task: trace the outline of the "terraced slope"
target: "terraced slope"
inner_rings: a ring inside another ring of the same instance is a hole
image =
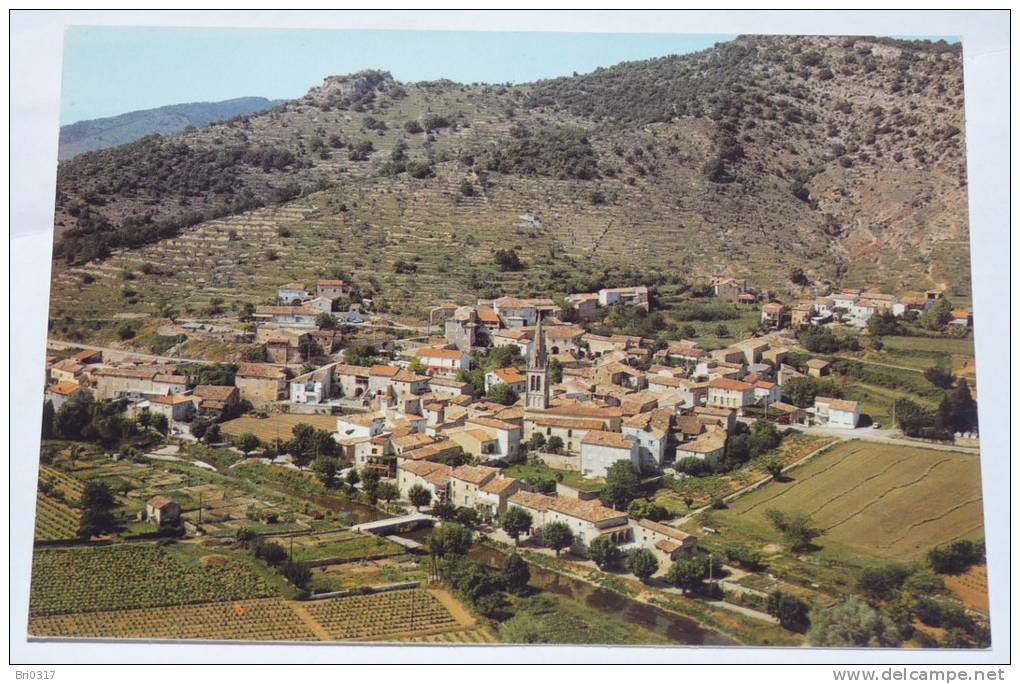
[[[861,38],[743,37],[700,53],[624,64],[585,75],[511,87],[440,82],[401,84],[382,71],[328,78],[308,95],[269,112],[87,155],[60,165],[52,318],[108,319],[112,311],[155,313],[165,304],[198,310],[212,301],[269,301],[276,283],[319,277],[332,267],[342,268],[394,313],[417,316],[434,301],[513,292],[560,293],[638,281],[695,280],[722,270],[784,293],[792,267],[803,267],[813,284],[871,285],[899,289],[949,285],[951,294],[969,296],[962,78],[959,46]],[[521,272],[499,272],[491,253],[516,248],[528,266]],[[152,276],[123,283],[123,271],[144,269]]]

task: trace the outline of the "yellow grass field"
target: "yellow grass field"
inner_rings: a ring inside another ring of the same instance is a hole
[[[806,513],[812,516],[814,525],[825,532],[816,542],[829,553],[847,552],[862,557],[881,560],[912,560],[920,557],[932,547],[961,538],[983,537],[983,523],[979,459],[975,454],[855,441],[850,441],[833,449],[790,473],[790,481],[772,483],[732,502],[730,509],[717,512],[716,517],[721,523],[765,540],[775,539],[776,534],[766,516],[766,511],[772,507],[788,513]]]
[[[251,416],[244,416],[222,423],[222,430],[225,434],[236,437],[247,432],[255,434],[261,441],[269,443],[274,441],[278,437],[282,440],[289,440],[292,436],[292,429],[299,423],[309,424],[316,428],[332,431],[336,430],[337,420],[335,416],[320,415],[284,414],[274,414],[262,419]]]

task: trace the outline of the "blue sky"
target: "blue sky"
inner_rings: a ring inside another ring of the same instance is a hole
[[[65,38],[61,112],[61,124],[175,103],[220,100],[243,96],[295,99],[328,75],[344,74],[367,68],[389,69],[398,80],[413,81],[447,78],[460,82],[519,82],[583,72],[624,61],[701,50],[734,35],[689,35],[554,33],[226,29],[88,27],[68,27]]]
[[[703,50],[734,35],[512,32],[379,31],[177,28],[76,26],[68,28],[65,36],[61,107],[61,124],[176,103],[221,100],[244,96],[262,96],[274,99],[297,98],[328,75],[350,73],[367,67],[388,70],[400,81],[414,81],[447,78],[460,82],[522,82],[586,71],[624,61]]]

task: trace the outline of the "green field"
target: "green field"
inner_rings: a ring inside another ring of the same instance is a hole
[[[83,547],[67,549],[38,549],[34,554],[29,612],[32,616],[175,605],[265,597],[280,594],[280,580],[274,583],[272,572],[256,566],[255,562],[239,554],[227,556],[222,564],[205,564],[200,560],[203,550],[193,545],[178,544],[167,547],[137,544],[113,547]]]
[[[813,517],[813,525],[825,531],[816,541],[824,559],[852,558],[863,562],[893,560],[909,561],[922,557],[931,547],[962,538],[977,538],[983,535],[980,465],[977,454],[851,441],[834,448],[791,472],[789,481],[771,483],[732,502],[729,509],[712,513],[713,522],[738,534],[765,543],[779,540],[765,514],[771,507],[789,513],[807,513]]]

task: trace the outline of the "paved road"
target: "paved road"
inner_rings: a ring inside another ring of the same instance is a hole
[[[796,425],[789,425],[793,428],[807,434],[837,437],[844,440],[856,439],[862,441],[915,447],[943,451],[953,451],[969,453],[979,453],[979,448],[946,444],[931,443],[913,440],[897,436],[898,432],[892,429],[875,429],[867,428],[847,429],[820,427],[807,427]]]
[[[970,453],[979,453],[979,447],[960,446],[949,444],[932,443],[908,439],[901,436],[897,430],[890,428],[874,429],[867,427],[861,427],[854,429],[813,426],[809,427],[793,424],[785,426],[810,435],[827,436],[834,437],[844,440],[854,439],[863,441],[931,449],[943,451],[956,451]],[[746,418],[740,417],[739,421],[749,425],[755,422],[756,418]]]

